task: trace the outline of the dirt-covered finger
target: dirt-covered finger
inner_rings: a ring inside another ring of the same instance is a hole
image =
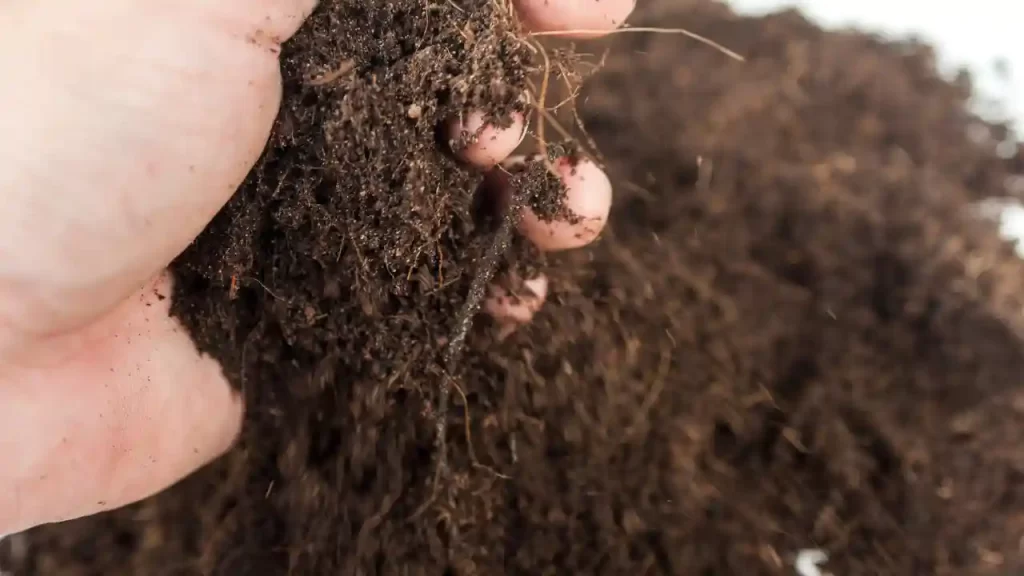
[[[557,32],[567,37],[585,38],[601,36],[621,26],[632,12],[635,6],[635,0],[514,0],[514,6],[525,27],[532,32]]]
[[[548,278],[542,274],[534,278],[523,281],[515,278],[493,284],[489,290],[487,298],[484,303],[484,310],[502,325],[518,325],[530,322],[543,305],[548,294]]]
[[[525,122],[523,114],[514,111],[509,120],[504,123],[489,119],[483,112],[473,111],[451,119],[446,127],[447,134],[452,151],[461,159],[471,164],[484,168],[494,166],[510,155],[522,141],[525,134]]]
[[[529,206],[523,207],[518,224],[518,231],[541,250],[550,252],[582,247],[594,241],[602,232],[607,222],[612,202],[612,185],[606,174],[592,161],[585,158],[561,157],[547,164],[544,169],[557,171],[563,189],[562,206],[558,214],[540,214]],[[492,202],[501,209],[506,209],[512,196],[515,192],[513,174],[542,165],[539,155],[511,157],[489,173],[480,192],[493,198]]]

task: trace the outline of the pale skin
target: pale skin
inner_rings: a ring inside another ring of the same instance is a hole
[[[244,407],[213,359],[200,355],[184,330],[168,314],[172,280],[164,269],[198,234],[241,183],[266,144],[282,96],[277,47],[296,32],[316,0],[104,0],[15,0],[0,3],[0,71],[4,80],[0,96],[0,300],[0,535],[120,507],[161,491],[229,449],[239,432]],[[517,6],[522,22],[536,30],[616,28],[632,10],[632,0],[520,0]],[[506,159],[522,138],[522,118],[504,131],[473,123],[472,112],[451,126],[480,132],[475,144],[457,152],[467,163],[486,168]],[[584,178],[566,175],[570,204],[606,216],[611,199],[611,185],[594,165]],[[576,247],[599,232],[604,220],[590,220],[595,230],[550,229],[524,218],[519,231],[548,251]],[[528,322],[548,291],[546,279],[524,279],[525,290],[539,297],[488,305],[489,311],[503,321]],[[600,4],[602,17],[585,9]]]

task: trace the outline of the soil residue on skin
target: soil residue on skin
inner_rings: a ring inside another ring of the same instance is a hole
[[[249,408],[242,443],[227,456],[161,496],[114,513],[33,531],[15,574],[75,575],[483,574],[789,574],[800,549],[823,548],[835,576],[895,574],[1005,574],[1020,566],[1020,539],[1024,532],[1024,349],[1020,331],[1024,267],[991,224],[974,217],[970,202],[1005,193],[1006,180],[1022,167],[994,154],[1002,128],[981,123],[966,111],[970,85],[940,79],[929,47],[816,28],[795,13],[741,19],[716,3],[642,1],[633,24],[689,28],[748,56],[745,65],[673,35],[619,34],[579,51],[610,54],[578,99],[589,134],[599,145],[617,193],[608,231],[595,246],[542,259],[519,238],[499,264],[502,275],[542,270],[552,279],[548,302],[532,323],[502,340],[489,320],[479,317],[458,363],[442,361],[468,292],[501,223],[475,193],[484,176],[453,161],[436,127],[472,104],[504,116],[524,105],[519,97],[536,62],[494,2],[327,1],[285,52],[286,100],[271,146],[248,182],[174,267],[178,280],[174,312],[245,394]],[[436,417],[444,383],[453,382],[446,424],[446,469],[437,476]],[[558,194],[541,173],[516,190]],[[352,68],[329,83],[308,84],[343,65]]]

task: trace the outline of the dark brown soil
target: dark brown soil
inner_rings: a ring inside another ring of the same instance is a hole
[[[500,266],[543,266],[553,281],[550,301],[532,324],[500,342],[487,319],[476,322],[463,357],[444,362],[474,276],[487,267],[496,228],[474,218],[474,192],[482,177],[447,157],[435,126],[473,102],[501,114],[513,108],[535,62],[488,0],[452,2],[329,0],[285,53],[288,96],[272,146],[248,183],[174,267],[180,281],[174,311],[246,394],[249,410],[242,444],[220,462],[157,498],[118,512],[29,533],[29,554],[16,574],[75,575],[480,574],[792,574],[793,555],[805,547],[826,549],[834,575],[1005,574],[1020,566],[1024,516],[1024,348],[1020,330],[1024,267],[991,226],[968,213],[968,202],[1001,194],[1011,166],[966,132],[984,126],[965,111],[969,85],[940,80],[929,48],[819,30],[793,12],[761,19],[737,18],[717,4],[668,0],[642,2],[634,24],[688,27],[749,56],[746,65],[673,35],[623,34],[579,48],[597,54],[611,46],[606,64],[579,98],[587,125],[608,163],[617,193],[611,228],[595,247],[539,261],[518,241]],[[446,423],[446,466],[438,468],[435,419],[447,381],[456,382]],[[351,59],[354,69],[326,86],[304,84]]]

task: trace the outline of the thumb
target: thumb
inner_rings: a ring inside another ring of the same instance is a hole
[[[70,351],[60,363],[39,367],[7,364],[0,367],[0,534],[20,531],[37,525],[71,519],[123,506],[165,489],[226,450],[239,432],[243,410],[242,399],[232,392],[215,360],[199,354],[181,325],[169,315],[171,281],[163,275],[116,308],[111,314],[76,334],[52,340],[47,344]]]
[[[0,176],[0,340],[0,357],[26,342],[80,327],[107,313],[176,257],[198,234],[242,182],[265,146],[282,97],[277,43],[292,35],[315,6],[315,0],[184,0],[179,2],[54,0],[46,2],[0,3],[0,68],[4,73],[4,89],[0,93],[0,156],[5,160]]]

